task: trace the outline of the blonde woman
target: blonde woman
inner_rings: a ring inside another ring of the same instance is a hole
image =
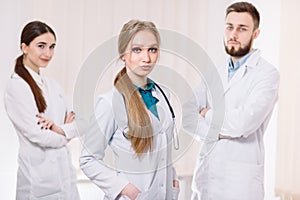
[[[152,199],[178,199],[179,185],[171,160],[172,137],[174,126],[174,122],[168,98],[168,92],[166,88],[158,85],[148,77],[155,65],[159,55],[160,37],[157,29],[153,23],[145,21],[132,20],[124,25],[119,36],[118,47],[120,58],[124,63],[124,67],[117,75],[114,81],[114,89],[108,93],[98,97],[95,106],[94,118],[91,122],[89,130],[85,137],[84,147],[82,153],[80,161],[83,172],[99,187],[105,192],[105,199]],[[103,160],[105,156],[105,150],[109,144],[115,157],[115,167],[109,167]]]

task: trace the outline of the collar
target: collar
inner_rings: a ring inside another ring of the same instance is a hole
[[[233,72],[233,71],[237,71],[241,66],[245,64],[248,59],[253,53],[257,51],[256,49],[255,49],[251,51],[240,59],[238,60],[234,63],[233,63],[231,58],[228,59],[228,71]]]
[[[156,90],[154,82],[150,79],[148,77],[147,82],[147,87],[145,89],[137,86],[135,84],[136,89],[140,90],[138,91],[142,93],[151,92],[152,90]]]
[[[30,74],[34,80],[37,84],[42,86],[44,83],[42,76],[31,69],[30,67],[24,66]]]

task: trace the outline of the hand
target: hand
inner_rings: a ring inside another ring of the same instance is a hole
[[[120,193],[120,195],[124,195],[131,199],[131,200],[135,200],[137,197],[140,192],[141,194],[141,191],[132,184],[130,183],[126,185]]]
[[[67,124],[65,123],[70,123],[74,121],[75,119],[75,113],[72,111],[66,115],[65,118],[64,123]]]
[[[44,118],[41,114],[37,114],[36,117],[40,118],[39,119],[37,123],[38,125],[41,124],[41,129],[46,129],[46,130],[48,129],[59,134],[64,135],[65,135],[64,131],[51,120],[48,120]]]
[[[206,113],[211,109],[207,108],[202,108],[199,113],[200,113],[201,116],[205,118]]]
[[[173,187],[179,189],[179,181],[177,180],[173,180]]]
[[[219,134],[219,139],[232,139],[232,137]]]

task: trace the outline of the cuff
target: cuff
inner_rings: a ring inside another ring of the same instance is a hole
[[[71,139],[77,136],[78,134],[77,128],[75,122],[70,123],[64,124],[61,127],[63,130],[67,139]]]
[[[205,121],[209,124],[210,124],[212,119],[213,113],[212,109],[210,109],[206,112],[205,117]]]

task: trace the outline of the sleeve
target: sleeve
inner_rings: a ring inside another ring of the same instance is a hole
[[[93,181],[98,187],[102,189],[107,196],[111,199],[116,199],[119,194],[122,190],[129,182],[129,181],[122,177],[113,169],[107,166],[106,165],[103,160],[105,155],[105,150],[112,136],[117,129],[117,126],[113,114],[112,106],[105,98],[99,97],[96,103],[94,115],[90,120],[90,124],[87,132],[84,136],[84,140],[83,147],[80,159],[80,164],[81,168],[87,177]]]
[[[210,118],[205,118],[200,115],[200,110],[204,108],[209,108],[208,100],[208,96],[207,89],[204,83],[204,82],[201,81],[199,85],[191,92],[192,93],[187,95],[187,100],[183,104],[182,113],[183,111],[182,122],[183,129],[192,134],[196,135],[196,137],[200,140],[207,140],[208,133],[210,125]],[[212,111],[210,109],[207,113],[207,114]]]
[[[262,74],[259,75],[260,79],[254,85],[249,94],[249,96],[243,105],[230,110],[226,110],[224,124],[220,134],[234,138],[241,137],[247,137],[258,129],[272,111],[276,102],[278,98],[279,78],[279,73],[276,69],[272,70],[267,70]]]
[[[4,97],[5,106],[7,113],[15,128],[19,132],[30,141],[42,147],[59,148],[67,144],[67,139],[63,136],[56,133],[50,130],[41,129],[39,125],[37,125],[38,119],[36,116],[39,113],[35,102],[34,97],[28,84],[20,79],[13,79],[8,83]]]
[[[172,168],[173,180],[175,180],[179,181],[179,179],[177,175],[176,170],[174,166],[172,166]]]
[[[65,136],[68,140],[77,137],[79,134],[79,132],[77,128],[76,121],[76,117],[75,115],[75,120],[72,122],[71,123],[59,124],[59,127],[62,128],[65,134]],[[70,106],[68,102],[64,91],[56,81],[52,80],[51,81],[57,89],[58,90],[58,94],[61,95],[64,101],[64,103],[66,107],[66,115],[73,111],[72,107]]]
[[[72,139],[78,136],[79,134],[77,128],[76,123],[74,120],[73,122],[64,124],[60,126],[63,130],[67,139]]]

